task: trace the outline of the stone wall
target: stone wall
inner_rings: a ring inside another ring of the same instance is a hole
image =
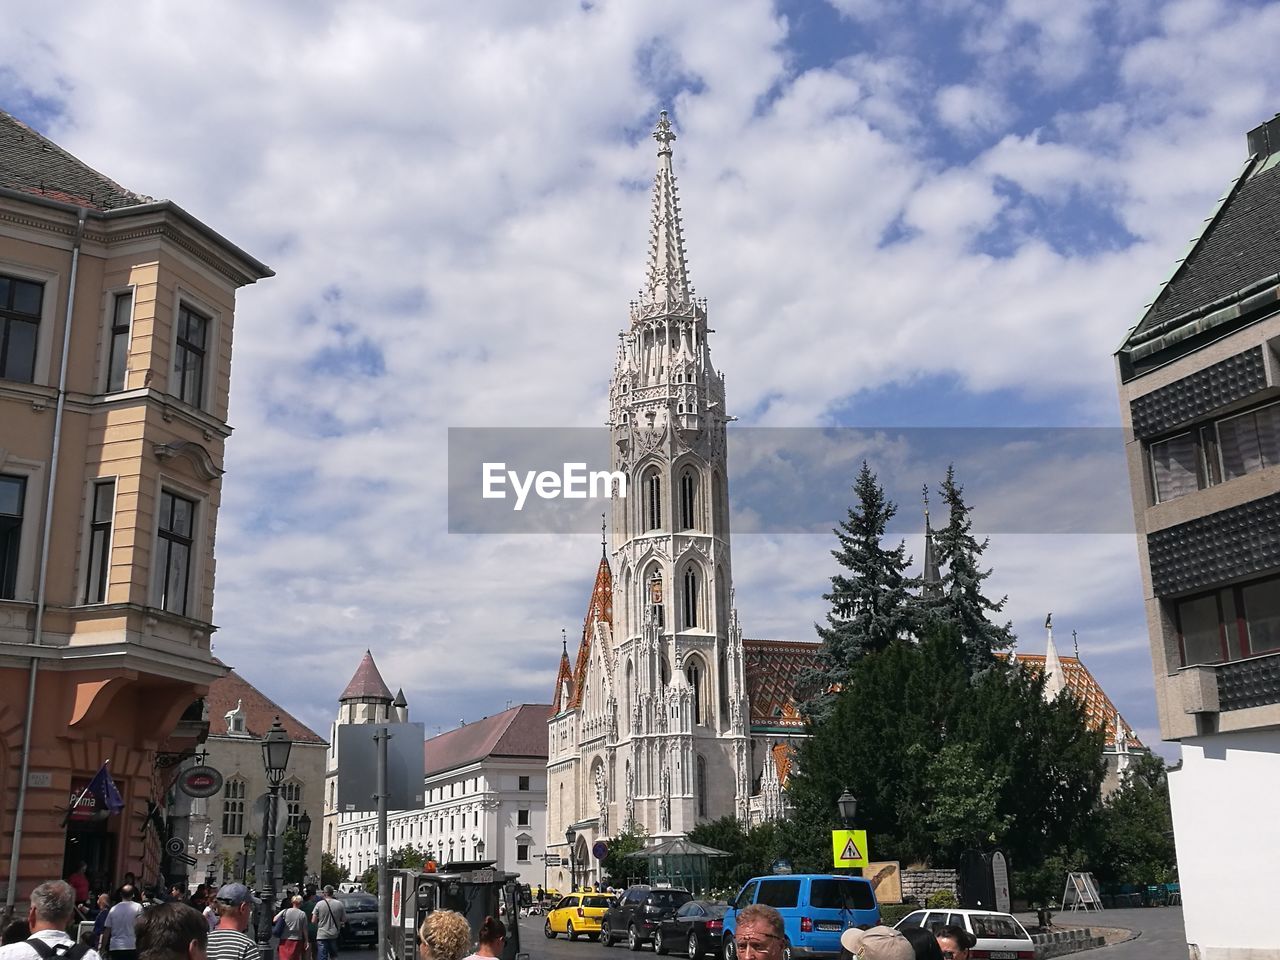
[[[909,870],[901,872],[901,883],[903,902],[915,902],[924,904],[929,896],[941,890],[950,891],[954,896],[957,888],[957,872],[953,869],[931,869],[927,870]]]

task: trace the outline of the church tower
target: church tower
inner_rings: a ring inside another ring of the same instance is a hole
[[[741,635],[733,608],[727,481],[725,382],[711,362],[706,300],[695,297],[688,275],[676,182],[672,167],[674,131],[664,111],[653,134],[658,144],[658,170],[654,181],[646,281],[620,339],[610,391],[611,468],[628,476],[627,496],[612,501],[614,682],[617,715],[619,823],[634,817],[656,835],[685,833],[703,819],[733,813],[746,821],[750,790]]]
[[[322,838],[323,850],[337,855],[337,829],[341,819],[336,804],[336,791],[339,759],[338,750],[337,725],[344,724],[402,722],[401,717],[407,718],[408,707],[402,689],[394,700],[377,667],[370,651],[366,651],[357,669],[339,698],[339,708],[337,718],[330,731],[330,744],[326,767],[324,821]]]

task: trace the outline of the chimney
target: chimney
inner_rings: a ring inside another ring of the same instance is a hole
[[[1256,155],[1264,158],[1273,153],[1280,153],[1280,112],[1275,117],[1261,124],[1247,134],[1247,142],[1250,155]]]

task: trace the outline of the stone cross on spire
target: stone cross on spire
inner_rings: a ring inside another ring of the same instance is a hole
[[[652,135],[658,144],[659,163],[653,190],[647,280],[642,295],[643,302],[671,306],[688,303],[692,297],[692,287],[688,279],[676,181],[672,169],[672,143],[676,138],[666,111],[662,111]]]

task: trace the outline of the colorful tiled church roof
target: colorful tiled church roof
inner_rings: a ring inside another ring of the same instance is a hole
[[[590,602],[585,619],[573,674],[572,698],[570,706],[576,708],[581,706],[591,654],[591,645],[596,623],[601,622],[612,625],[612,577],[607,558],[602,557],[599,564]]]
[[[380,674],[369,650],[367,650],[351,680],[340,696],[338,701],[357,700],[383,700],[390,704],[393,699],[392,695]]]
[[[1089,727],[1095,730],[1101,729],[1105,731],[1107,748],[1114,748],[1116,744],[1116,721],[1122,724],[1129,748],[1144,748],[1131,726],[1119,714],[1113,703],[1084,664],[1076,657],[1059,656],[1059,661],[1066,689],[1083,705]],[[1023,654],[1019,653],[1016,659],[1033,670],[1044,672],[1046,655]]]
[[[801,729],[805,724],[798,707],[797,688],[802,677],[808,670],[818,667],[821,645],[815,642],[744,639],[744,672],[753,728],[788,729]]]

